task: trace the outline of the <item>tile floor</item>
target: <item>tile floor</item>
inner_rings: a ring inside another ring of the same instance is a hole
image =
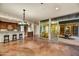
[[[64,43],[52,42],[47,41],[36,39],[38,38],[26,38],[23,40],[18,40],[13,42],[7,43],[3,44],[5,43],[0,43],[0,56],[79,56],[79,47],[70,45],[62,44]]]

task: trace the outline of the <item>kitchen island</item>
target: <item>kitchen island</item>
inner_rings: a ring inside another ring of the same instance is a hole
[[[12,38],[12,37],[15,33],[17,35],[17,39],[19,39],[19,34],[22,34],[24,39],[24,32],[22,31],[0,31],[0,42],[4,42],[4,35],[9,35],[9,39],[11,42]]]

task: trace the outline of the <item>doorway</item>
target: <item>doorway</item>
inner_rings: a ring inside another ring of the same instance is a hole
[[[59,27],[58,23],[54,23],[56,24],[51,24],[51,39],[54,40],[58,40],[59,30],[59,29],[58,25]]]

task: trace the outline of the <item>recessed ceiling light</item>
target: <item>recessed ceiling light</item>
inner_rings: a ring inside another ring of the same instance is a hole
[[[59,8],[57,7],[54,9],[59,10]]]

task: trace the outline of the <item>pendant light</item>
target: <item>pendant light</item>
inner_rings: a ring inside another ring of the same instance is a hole
[[[19,22],[19,25],[26,25],[25,18],[25,11],[27,10],[23,9],[23,20]]]

